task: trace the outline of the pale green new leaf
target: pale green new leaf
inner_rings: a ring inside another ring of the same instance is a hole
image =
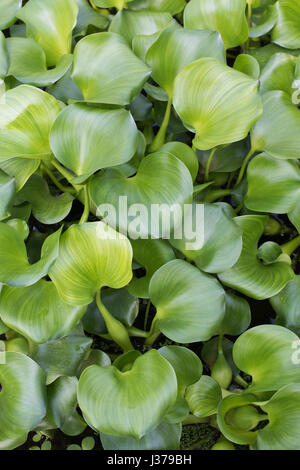
[[[74,63],[71,75],[73,80],[83,94],[85,101],[89,102],[105,104],[126,105],[130,103],[140,92],[145,83],[150,76],[151,70],[134,54],[121,36],[117,34],[109,32],[103,32],[90,35],[85,37],[78,42],[74,51]]]
[[[216,279],[201,272],[197,268],[182,260],[173,260],[161,267],[153,276],[150,283],[150,298],[157,310],[156,318],[158,322],[158,327],[166,336],[174,341],[182,343],[188,343],[208,340],[217,333],[225,313],[225,293],[222,287]]]
[[[170,28],[163,31],[148,51],[146,55],[145,60],[152,70],[152,77],[158,84],[162,88],[167,92],[169,98],[173,98],[174,83],[176,77],[182,68],[198,59],[205,57],[214,57],[222,61],[225,60],[223,43],[219,34],[212,31],[200,31],[184,29]]]
[[[0,151],[0,162],[16,157],[39,159],[46,159],[50,157],[51,153],[49,142],[49,134],[54,121],[61,109],[61,104],[55,98],[39,89],[28,85],[21,85],[8,91],[1,96],[0,101],[0,138],[1,142]]]
[[[18,12],[17,17],[23,21],[26,25],[27,36],[33,39],[42,46],[45,52],[48,66],[56,65],[62,56],[71,52],[72,31],[76,23],[78,8],[76,0],[29,0],[22,9]]]
[[[238,55],[234,63],[234,64],[233,68],[249,76],[254,79],[259,79],[260,75],[260,68],[259,64],[255,58],[250,55],[246,54],[242,54]]]
[[[197,158],[196,152],[193,151],[188,145],[178,141],[168,142],[161,147],[157,153],[162,152],[163,155],[167,153],[173,155],[183,162],[190,172],[193,180],[193,182],[196,178],[198,173],[199,167],[199,162]]]
[[[275,295],[282,290],[289,281],[294,278],[294,273],[292,269],[287,263],[281,262],[276,262],[266,265],[261,262],[257,255],[257,248],[258,242],[264,231],[267,220],[267,216],[253,215],[248,215],[235,218],[235,222],[243,229],[243,246],[241,255],[236,264],[230,269],[219,274],[219,279],[226,285],[248,296],[259,300],[266,299]]]
[[[277,22],[272,32],[272,40],[277,44],[286,48],[295,49],[300,48],[300,31],[299,27],[300,17],[300,3],[296,0],[281,0],[276,2],[277,13],[278,17]]]
[[[48,274],[50,268],[58,256],[59,246],[59,241],[61,229],[47,237],[42,247],[40,260],[34,264],[29,264],[26,249],[22,235],[9,225],[4,223],[0,223],[0,282],[11,286],[20,287],[32,285]]]
[[[36,172],[41,162],[37,159],[21,158],[12,158],[0,163],[0,167],[5,173],[14,178],[16,186],[16,190],[20,191],[26,183],[32,174]]]
[[[6,76],[9,64],[8,61],[8,56],[6,39],[3,33],[0,30],[0,78],[4,78]]]
[[[219,403],[222,399],[222,394],[221,389],[219,385],[211,376],[203,375],[195,384],[188,386],[185,396],[186,399],[192,414],[200,418],[211,416],[217,413],[217,410]]]
[[[207,150],[222,144],[227,144],[241,140],[246,137],[250,129],[260,116],[262,112],[261,99],[258,92],[258,81],[252,79],[240,72],[232,69],[215,58],[205,58],[192,63],[181,70],[175,81],[174,98],[174,107],[188,129],[196,133],[193,143],[199,150]]]
[[[50,144],[53,152],[56,157],[63,165],[71,170],[78,176],[90,175],[98,170],[103,168],[116,166],[127,162],[134,156],[137,145],[138,131],[135,123],[130,113],[124,109],[115,109],[113,110],[90,107],[84,104],[74,104],[65,108],[59,115],[52,128],[50,136]],[[114,132],[117,128],[118,132]]]
[[[86,369],[82,374],[79,381],[78,398],[79,405],[88,422],[98,431],[115,436],[141,438],[156,428],[163,420],[165,415],[174,404],[177,396],[177,382],[175,373],[171,365],[156,350],[152,350],[137,358],[130,370],[123,372],[113,366],[106,367],[92,366]]]
[[[248,26],[245,13],[246,9],[246,0],[191,0],[187,5],[184,12],[184,24],[185,28],[217,31],[221,34],[226,49],[238,46],[247,41],[248,37]]]
[[[15,331],[26,337],[27,339],[36,343],[44,343],[50,340],[61,338],[69,333],[74,328],[85,312],[85,307],[71,306],[64,303],[59,296],[57,291],[53,283],[42,280],[33,285],[28,287],[19,288],[3,286],[0,297],[0,315],[5,324]]]
[[[48,86],[59,80],[67,71],[72,63],[73,57],[71,54],[67,54],[61,57],[58,62],[56,67],[48,70],[47,69],[45,52],[39,44],[33,40],[29,38],[12,37],[7,39],[7,45],[9,61],[9,67],[7,72],[7,76],[13,76],[20,82],[42,87]]]
[[[292,104],[290,97],[285,92],[279,91],[269,91],[262,96],[263,104],[263,113],[261,117],[254,126],[251,132],[251,145],[253,151],[260,151],[268,153],[274,157],[287,159],[300,158],[300,111],[296,106]]]
[[[249,392],[275,391],[285,385],[300,382],[300,365],[299,361],[293,360],[293,355],[297,346],[299,339],[297,335],[291,331],[278,325],[260,325],[244,332],[237,340],[234,345],[233,352],[233,359],[239,369],[252,376],[252,383],[248,388]]]
[[[0,30],[6,29],[7,28],[13,24],[16,20],[16,16],[18,11],[19,11],[22,6],[22,0],[1,0],[0,9]]]
[[[261,78],[261,90],[264,92],[274,90],[280,90],[285,92],[289,95],[292,95],[293,91],[293,85],[295,77],[295,71],[297,62],[297,58],[291,54],[279,53],[275,53],[270,59],[265,66],[262,71]]]
[[[46,413],[46,402],[45,377],[40,367],[30,358],[20,353],[12,352],[0,353],[4,355],[5,361],[0,363],[0,381],[1,385],[0,400],[0,450],[7,450],[13,449],[26,441],[28,432],[36,427]]]
[[[7,175],[7,174],[0,170],[0,220],[5,219],[10,216],[10,209],[13,203],[16,191],[15,179]]]
[[[91,303],[97,291],[103,287],[106,286],[118,289],[127,285],[131,279],[132,275],[131,267],[132,255],[132,248],[127,238],[123,235],[119,234],[114,230],[102,222],[92,222],[79,225],[72,225],[61,237],[59,252],[59,257],[51,269],[49,275],[53,281],[61,297],[65,302],[71,305],[86,305]]]

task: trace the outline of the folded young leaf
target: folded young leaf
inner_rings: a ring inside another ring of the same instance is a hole
[[[300,5],[298,1],[292,0],[281,0],[276,2],[275,6],[277,10],[277,14],[278,18],[275,26],[272,32],[272,40],[276,43],[283,47],[292,49],[296,49],[300,47],[300,32],[299,28],[300,14]]]

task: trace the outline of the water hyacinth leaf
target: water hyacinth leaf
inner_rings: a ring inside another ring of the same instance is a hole
[[[33,173],[35,173],[39,166],[41,162],[37,159],[21,158],[12,158],[0,163],[0,168],[8,175],[14,178],[17,191],[20,191],[26,183]]]
[[[254,79],[259,79],[260,75],[260,68],[259,64],[255,58],[247,54],[241,54],[239,55],[238,55],[234,63],[234,69],[239,71],[249,76]]]
[[[75,377],[60,377],[47,387],[47,413],[44,419],[37,429],[46,430],[59,428],[66,434],[70,436],[75,436],[83,432],[87,425],[83,419],[76,410],[77,404],[77,397],[78,379]]]
[[[8,91],[1,96],[0,101],[0,137],[1,141],[0,156],[0,162],[16,157],[20,157],[38,159],[47,159],[51,156],[51,151],[49,143],[49,133],[55,119],[61,109],[61,105],[55,98],[39,89],[28,85],[21,85]]]
[[[46,374],[46,384],[48,385],[55,381],[58,377],[65,376],[73,377],[76,376],[82,362],[88,354],[92,342],[93,341],[82,333],[79,328],[69,335],[59,339],[40,344],[36,344],[32,345],[31,358],[39,364]]]
[[[1,406],[0,447],[1,450],[10,450],[22,444],[26,441],[28,432],[36,427],[46,413],[46,394],[44,382],[45,380],[44,375],[40,367],[30,358],[20,353],[12,352],[5,352],[5,363],[0,363],[0,379],[1,385],[0,402]]]
[[[111,361],[109,356],[107,354],[100,350],[96,349],[90,349],[87,354],[85,358],[81,363],[77,373],[77,377],[81,377],[80,376],[84,369],[92,365],[96,365],[103,366],[103,367],[111,365]]]
[[[77,44],[74,51],[74,63],[71,75],[73,80],[83,94],[85,101],[89,102],[105,104],[126,105],[130,103],[140,92],[150,75],[151,71],[131,50],[124,40],[120,35],[109,32],[103,32],[90,35],[80,40]]]
[[[65,166],[74,172],[78,176],[89,175],[102,168],[111,167],[119,165],[127,162],[134,156],[137,145],[138,131],[135,123],[130,113],[124,109],[113,109],[115,110],[93,108],[83,104],[74,104],[65,108],[59,115],[52,128],[50,136],[50,144],[53,152],[57,159]],[[113,139],[111,138],[117,128],[118,131]]]
[[[45,224],[54,224],[59,222],[65,218],[69,213],[71,209],[74,197],[68,193],[64,193],[59,196],[52,196],[45,180],[37,174],[33,174],[22,189],[18,194],[18,202],[22,203],[26,201],[31,203],[32,213],[37,220]]]
[[[278,294],[270,299],[270,302],[277,315],[276,323],[293,331],[300,336],[300,311],[299,307],[300,303],[300,275],[296,275],[293,280],[289,282],[285,288]]]
[[[175,81],[174,100],[174,107],[188,129],[196,133],[193,143],[199,150],[207,150],[222,144],[227,144],[241,140],[246,137],[250,129],[260,116],[262,112],[261,98],[258,93],[258,81],[252,79],[240,72],[230,68],[215,58],[204,58],[192,63],[181,70]]]
[[[281,326],[275,325],[260,325],[244,332],[237,340],[234,345],[233,352],[233,359],[237,366],[243,371],[252,376],[252,383],[248,388],[249,392],[275,391],[285,385],[300,382],[300,363],[297,361],[293,361],[293,355],[295,348],[299,341],[298,336],[291,331]],[[260,360],[263,356],[264,360]]]
[[[131,279],[132,275],[131,267],[132,255],[132,249],[130,243],[127,238],[106,225],[102,222],[93,222],[77,225],[73,225],[62,235],[60,243],[59,257],[51,269],[49,275],[54,283],[62,299],[67,303],[71,305],[87,305],[92,302],[95,294],[99,289],[105,286],[117,289],[121,288],[127,285]]]
[[[255,448],[259,450],[270,450],[274,449],[283,450],[300,450],[299,441],[300,431],[299,424],[300,412],[299,414],[300,392],[300,385],[298,384],[290,384],[277,391],[267,403],[261,406],[262,410],[268,415],[269,423],[267,426],[258,432],[257,442]]]
[[[199,237],[199,247],[196,238],[195,242],[188,241],[184,236],[182,240],[173,238],[171,240],[171,244],[182,252],[188,259],[193,260],[198,267],[205,272],[216,273],[220,272],[234,265],[240,256],[242,248],[242,230],[233,219],[235,214],[230,206],[225,203],[218,203],[214,204],[205,204],[203,208],[204,210],[202,217],[197,214],[197,205],[193,204],[192,211],[188,215],[190,218],[185,217],[184,221],[197,232],[196,236]],[[204,231],[204,237],[203,241],[199,236],[201,227]],[[195,228],[198,223],[200,227]],[[188,247],[192,244],[191,248]]]
[[[150,11],[167,12],[173,15],[176,15],[182,11],[186,5],[186,0],[133,0],[130,5],[130,9],[137,10],[146,9]]]
[[[117,13],[112,20],[108,31],[120,34],[127,42],[131,47],[133,39],[137,36],[151,36],[166,28],[173,25],[173,19],[170,13],[163,13],[148,11],[134,11],[122,10]]]
[[[285,160],[274,158],[267,154],[260,154],[253,159],[249,164],[247,173],[248,187],[247,197],[245,203],[249,209],[260,212],[268,212],[282,214],[290,212],[296,207],[300,196],[300,171],[298,162],[291,160]]]
[[[69,69],[65,75],[53,85],[47,87],[46,91],[57,99],[67,104],[69,100],[80,101],[84,99],[82,94],[76,84],[72,81],[70,74],[72,69]]]
[[[134,296],[130,294],[127,288],[117,289],[118,290],[110,289],[105,289],[102,293],[102,302],[111,314],[113,316],[128,327],[132,326],[137,316],[139,308],[138,307],[138,299]],[[85,330],[90,333],[100,335],[108,333],[105,322],[99,310],[95,301],[93,301],[88,307],[82,321]]]
[[[283,47],[292,49],[296,49],[300,47],[300,33],[299,29],[300,13],[300,6],[298,2],[293,0],[279,0],[275,5],[277,12],[278,18],[275,26],[272,32],[272,41],[279,45]]]
[[[251,26],[249,30],[249,38],[255,38],[263,36],[271,31],[276,23],[277,19],[277,11],[276,6],[272,5],[268,5],[266,8],[258,12],[254,11],[251,17]]]
[[[16,191],[15,179],[7,175],[7,174],[0,170],[0,220],[5,219],[10,216],[10,207],[12,206]]]
[[[0,10],[0,30],[6,29],[10,26],[15,22],[17,18],[16,17],[17,13],[20,9],[22,6],[22,0],[3,0],[1,1]]]
[[[179,447],[182,428],[181,422],[173,424],[163,421],[155,430],[148,433],[140,439],[136,439],[132,437],[122,438],[101,433],[100,434],[101,442],[104,450],[177,450]]]
[[[19,232],[23,239],[24,240],[26,240],[28,237],[30,230],[25,220],[17,218],[9,218],[6,222],[6,224],[10,226],[16,230],[18,232]]]
[[[106,367],[92,366],[86,369],[81,376],[79,381],[78,398],[79,405],[84,415],[94,428],[106,434],[123,437],[132,437],[140,439],[159,425],[168,411],[175,404],[177,393],[177,382],[175,373],[171,365],[156,350],[152,350],[137,358],[130,370],[126,372],[122,372],[113,366]],[[140,383],[143,383],[143,389],[140,388]],[[120,406],[116,407],[117,402]]]
[[[226,298],[225,296],[226,306],[225,315],[222,322],[221,326],[219,330],[219,334],[226,334],[232,336],[237,336],[244,332],[249,326],[251,322],[251,312],[250,307],[246,299],[237,296],[230,292],[226,292]]]
[[[294,276],[294,272],[288,264],[280,261],[265,265],[257,258],[257,244],[263,233],[267,222],[267,217],[258,215],[248,215],[235,218],[235,222],[243,229],[243,246],[241,255],[236,264],[230,269],[219,274],[220,281],[226,285],[250,297],[260,300],[269,298],[275,295],[282,290],[285,286]]]
[[[167,92],[169,98],[173,98],[174,82],[176,77],[182,68],[198,59],[211,56],[223,61],[225,60],[223,43],[219,34],[211,31],[200,31],[184,29],[173,29],[169,28],[161,32],[159,37],[147,52],[145,59],[147,63],[152,69],[152,76],[156,83]]]
[[[41,45],[45,52],[48,66],[57,65],[62,56],[71,52],[72,31],[76,23],[78,8],[76,0],[29,0],[22,9],[18,12],[17,17],[26,24],[27,36]]]
[[[287,159],[300,158],[300,112],[298,108],[292,104],[290,97],[285,92],[279,91],[269,91],[262,96],[263,104],[263,112],[262,116],[252,129],[251,134],[251,142],[252,150],[265,152],[276,158],[282,158]]]
[[[249,150],[248,149],[247,144],[245,140],[239,142],[233,143],[226,146],[222,146],[215,151],[213,158],[211,162],[210,170],[215,173],[222,172],[231,172],[236,170],[241,167],[243,161]],[[210,155],[210,151],[205,151],[203,152],[197,151],[197,155],[201,165],[204,169],[206,166],[206,164]]]
[[[63,303],[59,296],[53,283],[42,280],[29,287],[19,288],[3,286],[0,297],[0,315],[5,324],[15,331],[26,337],[27,339],[36,343],[45,343],[48,341],[60,338],[70,333],[86,311],[84,307],[72,306]]]
[[[115,7],[118,9],[122,10],[125,5],[126,4],[132,2],[133,0],[124,0],[94,0],[95,7],[96,6],[100,8],[111,8]]]
[[[20,287],[32,285],[48,274],[50,268],[58,256],[59,248],[59,241],[61,233],[61,229],[50,235],[46,239],[42,247],[40,260],[33,264],[29,264],[26,249],[22,235],[13,228],[4,223],[0,223],[0,282],[11,286]]]
[[[238,46],[247,41],[248,37],[248,26],[245,13],[246,9],[246,0],[203,0],[200,2],[197,0],[191,0],[186,7],[184,13],[184,24],[185,28],[218,31],[221,35],[226,49]]]
[[[75,36],[81,34],[87,27],[91,25],[96,27],[99,29],[103,30],[107,27],[109,22],[107,18],[99,13],[99,12],[94,10],[88,0],[76,0],[79,9],[78,12],[76,25],[73,32]]]
[[[8,56],[6,39],[3,33],[0,30],[0,78],[4,78],[6,76],[8,68]]]
[[[256,59],[259,63],[259,64],[262,70],[272,56],[273,54],[280,53],[287,53],[296,56],[298,56],[300,52],[299,48],[294,50],[292,49],[286,49],[280,46],[273,43],[269,44],[267,44],[267,45],[260,48],[249,48],[247,52],[252,56],[256,58]]]
[[[46,59],[44,51],[40,45],[30,38],[24,38],[14,37],[7,39],[7,44],[9,63],[9,67],[7,72],[7,76],[14,76],[20,83],[26,83],[42,87],[49,86],[57,81],[65,75],[72,63],[73,57],[71,54],[67,54],[61,57],[55,68],[47,70]]]
[[[295,78],[295,73],[297,58],[290,54],[281,53],[277,53],[272,56],[263,69],[260,80],[261,80],[261,90],[264,92],[274,90],[280,90],[285,92],[289,95],[293,94],[293,90],[292,86]]]
[[[172,248],[166,240],[148,240],[139,239],[130,241],[133,248],[133,256],[135,261],[145,268],[146,272],[145,276],[139,277],[134,277],[128,287],[129,292],[139,298],[149,298],[149,284],[153,275],[158,268],[176,257]]]
[[[186,262],[181,260],[173,260],[161,267],[154,275],[151,280],[149,289],[151,302],[154,304],[157,310],[156,319],[160,330],[166,336],[174,341],[184,343],[188,343],[208,340],[217,332],[225,313],[225,293],[222,287],[216,279],[203,273],[193,266]]]
[[[198,173],[199,167],[199,163],[196,154],[188,145],[181,142],[177,142],[169,142],[165,144],[161,147],[157,153],[161,152],[165,154],[166,153],[173,155],[182,161],[189,170],[191,174],[193,181],[196,179]]]
[[[116,222],[121,232],[129,234],[130,238],[146,238],[150,235],[154,238],[163,238],[182,220],[183,206],[191,202],[193,190],[191,175],[186,166],[178,159],[168,153],[159,152],[150,155],[143,159],[135,176],[131,178],[125,178],[117,170],[109,169],[103,174],[96,175],[90,180],[89,187],[90,195],[93,202],[98,209],[98,213],[103,216],[106,222],[115,226]],[[113,204],[116,210],[115,214],[108,210],[107,204]],[[120,204],[120,198],[127,196],[127,202]],[[165,221],[168,216],[169,227]],[[127,212],[127,207],[132,209]],[[168,210],[163,210],[165,206]]]
[[[191,413],[196,416],[200,418],[211,416],[217,413],[219,403],[222,399],[222,394],[221,389],[219,385],[211,376],[203,375],[196,383],[189,386],[186,391],[185,397],[189,406]]]

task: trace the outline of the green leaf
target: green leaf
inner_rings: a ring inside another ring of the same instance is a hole
[[[201,205],[193,204],[192,211],[184,219],[184,224],[195,228],[197,221],[197,216],[202,221],[204,232],[204,240],[199,240],[200,243],[192,243],[195,246],[191,249],[187,248],[187,244],[191,243],[184,236],[182,240],[171,238],[171,244],[182,252],[188,259],[193,260],[200,269],[206,272],[217,273],[233,266],[240,256],[242,248],[242,232],[240,228],[233,219],[234,213],[231,207],[225,203],[218,203],[214,204],[204,204],[204,214],[197,215],[198,209]],[[199,237],[199,229],[196,229],[197,234]],[[222,232],[222,237],[219,236]]]
[[[300,275],[296,275],[293,280],[289,282],[283,290],[278,294],[270,299],[270,302],[277,315],[276,323],[289,329],[300,335],[300,311],[299,307],[300,301]]]
[[[255,58],[247,54],[241,54],[239,55],[238,55],[234,63],[234,69],[239,71],[249,76],[254,79],[259,79],[260,75],[260,68],[259,64]]]
[[[296,49],[300,47],[300,32],[299,28],[300,14],[300,5],[297,1],[291,0],[281,0],[276,2],[275,6],[277,10],[278,19],[276,24],[272,32],[272,41],[281,46],[292,49]]]
[[[246,373],[252,376],[252,382],[247,391],[251,392],[275,391],[285,385],[300,382],[300,364],[293,360],[293,354],[295,350],[295,344],[298,344],[299,339],[297,335],[288,329],[275,325],[260,325],[244,332],[236,341],[233,350],[233,358],[237,366]]]
[[[145,60],[152,70],[152,77],[158,84],[162,88],[166,91],[169,97],[173,98],[174,85],[175,79],[182,68],[198,59],[211,56],[225,62],[224,47],[220,36],[218,33],[210,31],[200,31],[184,29],[172,29],[170,28],[163,31],[147,52]]]
[[[9,176],[0,170],[0,220],[5,219],[10,216],[10,208],[13,203],[16,191],[15,179]]]
[[[173,15],[179,14],[183,10],[186,5],[186,0],[134,0],[130,5],[130,9],[137,10],[146,9],[149,11],[168,12]]]
[[[173,19],[170,13],[155,12],[149,11],[135,11],[121,10],[113,18],[108,31],[120,34],[127,42],[131,47],[133,39],[137,36],[150,36],[174,24]]]
[[[254,11],[251,17],[251,23],[252,25],[249,31],[249,38],[255,38],[263,36],[268,33],[272,30],[277,21],[277,13],[276,6],[272,5],[268,5],[266,8],[258,12]]]
[[[74,377],[80,369],[83,360],[84,360],[88,353],[93,340],[85,336],[82,331],[76,330],[69,335],[59,339],[40,344],[32,344],[31,357],[39,364],[46,374],[46,384],[48,385],[55,381],[59,377],[63,376]]]
[[[178,159],[167,152],[158,152],[150,155],[143,159],[135,176],[130,178],[125,178],[116,170],[108,170],[103,174],[95,175],[91,180],[89,187],[90,195],[93,202],[98,209],[98,215],[102,215],[105,221],[113,226],[117,225],[122,233],[128,233],[131,238],[148,238],[149,234],[153,238],[166,238],[171,230],[181,221],[183,205],[191,202],[193,187],[190,173],[185,165]],[[167,213],[163,210],[163,204],[170,210],[170,231],[166,222]],[[127,205],[120,202],[119,198],[127,196]],[[116,212],[108,211],[107,204],[112,204]],[[156,209],[159,216],[151,218],[151,214]],[[126,210],[132,205],[132,211]],[[164,218],[164,224],[161,223]]]
[[[116,232],[102,222],[92,222],[79,225],[73,225],[62,235],[60,243],[59,257],[51,269],[49,275],[53,281],[62,299],[67,303],[71,305],[87,305],[92,301],[96,292],[103,287],[106,286],[118,289],[127,285],[131,279],[132,275],[131,267],[132,255],[132,250],[128,239],[124,236]]]
[[[111,8],[115,7],[121,10],[124,6],[125,8],[125,4],[132,2],[134,0],[94,0],[94,4],[98,7],[103,8]]]
[[[191,0],[186,7],[184,13],[184,24],[185,28],[218,31],[221,35],[226,49],[232,48],[238,46],[247,41],[248,37],[248,27],[245,13],[246,7],[246,0],[203,0],[200,2],[197,0]]]
[[[22,235],[13,228],[4,223],[0,223],[0,282],[11,286],[20,287],[32,285],[48,274],[50,268],[58,256],[59,246],[59,241],[61,229],[47,237],[42,247],[40,260],[34,264],[29,264],[26,249]]]
[[[284,214],[292,211],[296,206],[299,200],[300,194],[300,171],[298,162],[291,160],[283,160],[274,158],[267,154],[262,154],[255,157],[249,164],[247,173],[248,187],[248,191],[245,203],[249,209],[260,212],[268,212],[280,214]]]
[[[225,271],[219,275],[219,279],[227,286],[231,287],[248,296],[259,300],[266,299],[275,295],[282,290],[285,286],[294,276],[294,272],[288,264],[283,262],[276,262],[266,265],[260,262],[257,255],[257,244],[264,231],[267,220],[267,216],[253,215],[248,215],[235,218],[235,222],[243,229],[243,246],[241,256],[235,265],[230,269]]]
[[[56,65],[63,55],[70,53],[71,49],[72,31],[76,23],[78,8],[76,0],[29,0],[22,9],[18,12],[17,17],[26,24],[27,36],[41,45],[45,52],[48,66]]]
[[[177,142],[169,142],[165,144],[161,147],[157,153],[162,152],[163,155],[167,153],[173,155],[183,162],[190,172],[192,177],[193,181],[196,179],[198,172],[199,168],[199,164],[196,153],[191,149],[188,145],[181,142]]]
[[[207,150],[222,144],[228,144],[242,139],[246,137],[250,129],[260,116],[262,112],[262,106],[260,97],[258,93],[258,82],[231,68],[214,58],[205,58],[197,61],[187,66],[180,72],[175,81],[174,102],[174,107],[188,129],[196,133],[193,143],[199,150]],[[234,109],[234,114],[230,111]]]
[[[67,71],[72,63],[73,57],[71,54],[67,54],[61,57],[55,68],[47,70],[46,60],[46,56],[41,46],[33,40],[29,38],[12,37],[7,39],[7,45],[9,61],[9,67],[7,73],[8,76],[14,76],[19,82],[26,83],[42,87],[48,86],[59,80]]]
[[[61,105],[55,98],[39,89],[28,85],[21,85],[8,91],[1,97],[0,118],[0,138],[1,142],[0,153],[0,162],[16,157],[48,159],[51,155],[51,151],[49,143],[49,133],[55,119],[61,109]]]
[[[62,302],[53,283],[42,280],[31,286],[22,288],[8,287],[4,286],[1,292],[0,299],[0,315],[5,324],[15,331],[26,337],[27,339],[36,343],[44,343],[50,340],[61,338],[69,333],[82,317],[85,311],[85,307],[71,306],[67,305]]]
[[[246,299],[237,296],[230,292],[226,292],[226,296],[225,298],[226,304],[226,308],[225,315],[219,330],[219,334],[223,335],[226,334],[232,336],[237,336],[244,332],[249,326],[251,322],[251,312],[250,307]]]
[[[14,178],[17,191],[20,191],[25,184],[33,173],[35,173],[38,168],[40,164],[40,161],[36,159],[20,158],[12,158],[8,160],[0,163],[0,168],[8,175]]]
[[[293,87],[292,86],[294,81],[297,58],[291,54],[275,53],[270,59],[265,66],[262,71],[261,78],[261,88],[263,92],[274,90],[280,90],[285,92],[289,95],[292,95],[293,91]]]
[[[181,423],[171,424],[163,421],[156,429],[148,433],[140,439],[136,439],[132,437],[118,437],[112,436],[102,433],[100,435],[101,442],[104,450],[177,450],[179,447],[182,428]]]
[[[1,1],[0,10],[0,30],[4,30],[10,26],[16,21],[16,17],[17,13],[22,6],[22,0],[3,0]]]
[[[92,25],[99,29],[106,29],[109,23],[108,18],[100,14],[100,12],[93,9],[90,4],[88,0],[76,0],[79,9],[78,13],[76,26],[73,32],[75,36],[76,35],[85,32],[88,26]]]
[[[259,63],[259,64],[262,70],[272,56],[277,53],[287,53],[292,55],[297,56],[299,55],[300,51],[299,49],[294,50],[290,49],[286,49],[282,47],[272,43],[265,46],[258,48],[249,48],[247,52],[247,53],[256,58],[256,59]]]
[[[93,437],[92,436],[88,436],[84,438],[83,439],[81,444],[82,446],[82,450],[93,450],[93,449],[95,446],[95,441]]]
[[[118,290],[108,289],[103,290],[102,295],[102,302],[111,314],[113,316],[120,321],[127,327],[132,326],[137,316],[139,308],[138,299],[128,292],[127,288],[117,289]],[[106,325],[101,313],[99,310],[95,301],[93,301],[88,307],[85,315],[82,321],[84,329],[90,333],[100,335],[107,333]]]
[[[299,450],[300,448],[299,442],[300,432],[299,422],[300,418],[299,406],[300,400],[300,384],[289,384],[276,392],[266,404],[261,405],[262,410],[268,414],[269,424],[258,432],[257,443],[255,447],[259,450]]]
[[[65,166],[70,169],[78,176],[90,175],[98,170],[103,168],[116,166],[129,161],[134,155],[136,150],[137,144],[138,133],[136,125],[130,113],[124,109],[117,109],[113,110],[93,108],[83,104],[74,104],[65,108],[59,115],[52,128],[50,136],[50,144],[53,152],[58,160]],[[113,140],[112,136],[115,132],[115,129],[119,129]]]
[[[75,436],[82,433],[86,427],[86,423],[76,410],[77,406],[77,395],[78,381],[76,377],[60,377],[47,387],[47,413],[44,419],[40,424],[37,429],[44,430],[49,430],[59,428],[66,434],[70,436]]]
[[[140,439],[148,433],[154,430],[162,421],[165,415],[175,402],[177,394],[177,382],[175,372],[169,363],[156,350],[152,350],[137,358],[130,371],[122,372],[113,366],[106,367],[92,366],[86,369],[81,376],[79,381],[78,398],[80,408],[90,424],[99,431],[110,435]],[[139,387],[142,382],[143,390]],[[117,402],[119,406],[115,407]]]
[[[200,418],[211,416],[217,413],[218,404],[222,399],[222,394],[221,389],[217,382],[211,377],[204,374],[195,384],[188,386],[185,396],[192,414]]]
[[[231,172],[236,170],[240,168],[249,150],[247,144],[245,140],[239,142],[233,143],[226,146],[222,146],[215,151],[211,164],[210,168],[211,172]],[[201,166],[205,169],[208,159],[210,155],[210,151],[205,151],[203,152],[197,151],[198,158],[201,164]]]
[[[28,201],[32,207],[32,212],[35,218],[42,223],[47,224],[55,224],[63,220],[70,212],[74,198],[68,193],[61,194],[60,196],[52,196],[45,180],[37,174],[32,175],[23,188],[18,194],[18,203]]]
[[[0,78],[4,78],[6,76],[9,64],[8,63],[8,56],[6,39],[3,33],[0,30]]]
[[[128,287],[129,292],[139,298],[149,298],[149,284],[152,277],[156,270],[169,261],[176,258],[173,249],[166,240],[148,240],[138,239],[130,241],[133,248],[133,256],[135,261],[145,268],[146,272],[145,276],[139,277],[134,277]]]
[[[203,273],[193,266],[186,262],[181,260],[173,260],[161,267],[153,276],[150,283],[150,298],[157,310],[156,318],[160,330],[166,336],[174,341],[182,343],[188,343],[202,341],[206,341],[216,334],[224,316],[225,312],[225,293],[221,286],[216,279]]]
[[[266,93],[262,96],[263,104],[263,112],[262,116],[254,126],[251,132],[251,142],[252,150],[265,152],[276,158],[286,158],[284,159],[300,158],[300,112],[295,105],[293,105],[290,98],[285,92],[279,91],[271,91]]]
[[[71,76],[75,83],[79,87],[84,97],[85,101],[94,103],[123,105],[129,104],[140,92],[152,71],[139,59],[135,56],[122,37],[117,34],[109,32],[104,32],[87,36],[80,40],[77,44],[74,51],[74,64]]]
[[[5,352],[5,363],[0,362],[0,381],[1,385],[0,400],[0,450],[10,450],[24,443],[27,439],[27,433],[38,425],[46,412],[46,398],[44,380],[44,374],[38,365],[30,358],[20,353],[10,352]]]

